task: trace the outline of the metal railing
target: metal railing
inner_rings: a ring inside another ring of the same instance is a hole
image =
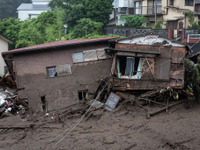
[[[155,6],[146,6],[138,7],[134,8],[134,13],[132,14],[129,15],[154,15],[157,11],[157,14],[162,14],[162,7],[161,5],[157,5],[157,7]],[[120,14],[128,14],[128,8],[119,8],[117,12],[115,13]]]
[[[200,41],[200,34],[188,34],[187,37],[187,43],[189,43],[190,39],[199,39]]]

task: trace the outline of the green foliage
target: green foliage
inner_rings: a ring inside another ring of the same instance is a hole
[[[18,34],[20,30],[20,26],[21,22],[18,19],[14,18],[8,18],[10,19],[5,19],[2,21],[0,21],[0,33],[12,40],[14,42],[11,46],[10,44],[10,49],[16,48],[15,47],[16,42],[18,39]]]
[[[78,21],[77,22],[77,23],[72,29],[69,33],[68,36],[68,38],[73,39],[80,38],[88,36],[88,37],[96,35],[100,35],[102,31],[103,23],[92,21],[91,19],[87,18],[83,18]]]
[[[63,18],[63,10],[57,9],[55,11],[51,11],[45,12],[41,14],[36,18],[30,19],[24,21],[20,21],[17,19],[13,18],[5,19],[1,22],[0,23],[0,33],[9,38],[15,42],[13,46],[10,48],[18,48],[40,44],[48,42],[50,42],[63,39],[64,35]]]
[[[109,15],[111,14],[113,8],[112,4],[113,0],[52,0],[49,5],[50,5],[51,8],[57,8],[55,7],[62,8],[65,12],[65,23],[68,24],[69,28],[71,28],[78,23],[77,22],[77,21],[83,18],[88,18],[96,22],[102,22],[104,26],[108,23],[109,19]]]
[[[188,95],[188,100],[191,101],[195,100],[199,101],[200,99],[200,57],[199,55],[197,64],[195,64],[189,60],[187,58],[185,61],[185,69],[186,67],[185,76],[185,85],[186,91]]]
[[[112,4],[113,0],[85,0],[85,5],[84,5],[85,7],[86,17],[92,19],[92,20],[97,22],[101,22],[105,25],[107,24],[109,20],[109,16],[111,13],[113,9],[113,8]]]
[[[187,28],[190,29],[196,30],[200,29],[200,24],[199,26],[197,22],[196,22],[194,23],[190,26]]]
[[[16,11],[18,6],[22,3],[31,2],[31,0],[0,0],[0,20],[3,19],[11,17],[13,17],[17,18],[17,14]]]
[[[195,18],[194,13],[190,11],[191,12],[189,12],[185,15],[189,18],[188,19],[190,26],[189,25],[188,29],[194,29],[195,30],[196,29],[200,29],[200,27],[196,21],[195,23]]]
[[[127,22],[124,24],[127,28],[128,27],[143,28],[143,25],[146,23],[148,23],[148,19],[147,21],[146,17],[137,15],[134,16],[128,15],[125,16],[123,16],[122,15],[121,20]]]
[[[162,20],[158,20],[154,26],[153,25],[152,29],[162,29],[163,24],[164,26],[164,21]]]

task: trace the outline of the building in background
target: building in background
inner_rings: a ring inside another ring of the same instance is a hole
[[[124,23],[120,18],[125,15],[143,15],[148,19],[149,23],[147,26],[153,26],[155,23],[155,19],[156,21],[160,20],[163,20],[166,25],[167,28],[178,29],[187,28],[189,25],[188,20],[186,16],[186,14],[190,11],[194,12],[196,21],[200,20],[200,16],[199,18],[200,12],[200,0],[149,0],[114,0],[113,4],[114,8],[114,9],[110,24],[115,25],[123,25]]]
[[[49,10],[51,10],[49,6],[48,5],[51,0],[32,0],[32,3],[23,3],[17,8],[18,18],[19,19],[23,21],[24,20],[29,19],[27,18],[32,18],[36,17],[43,12],[45,12]]]
[[[0,34],[0,52],[7,51],[8,51],[9,46],[10,45],[8,44],[13,42],[4,36]],[[3,58],[2,57],[1,55],[0,58],[0,76],[3,76],[6,71],[6,67],[7,68]]]

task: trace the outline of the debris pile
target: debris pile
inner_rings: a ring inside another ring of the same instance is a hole
[[[5,88],[7,89],[0,89],[0,117],[2,117],[4,113],[8,113],[9,112],[14,115],[20,114],[22,118],[23,114],[24,116],[28,110],[28,104],[27,100],[24,100],[20,99],[14,90],[9,89]]]

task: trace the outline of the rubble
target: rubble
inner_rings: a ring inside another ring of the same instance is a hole
[[[0,117],[2,117],[4,113],[8,113],[8,112],[14,115],[20,114],[23,119],[23,117],[26,113],[28,110],[28,102],[29,101],[20,99],[14,90],[8,89],[7,88],[5,89],[1,88],[0,91]]]

